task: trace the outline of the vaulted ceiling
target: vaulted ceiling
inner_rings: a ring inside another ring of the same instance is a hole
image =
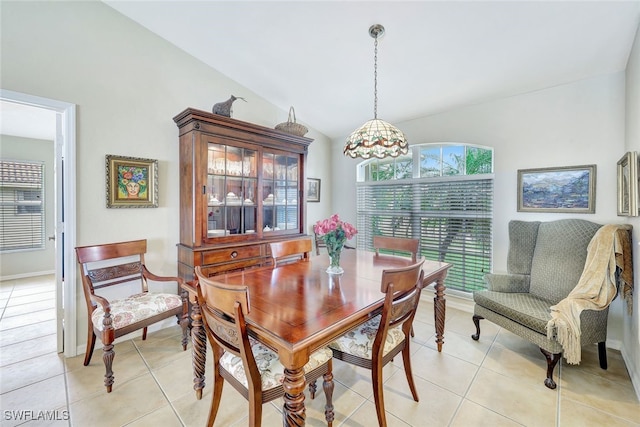
[[[105,1],[105,3],[286,111],[293,105],[299,119],[331,137],[345,136],[373,116],[373,40],[368,33],[369,26],[378,23],[384,25],[386,33],[379,41],[378,66],[378,116],[392,123],[445,111],[454,108],[624,70],[640,20],[640,1],[467,1],[176,1]],[[222,91],[212,103],[226,99],[230,94]]]

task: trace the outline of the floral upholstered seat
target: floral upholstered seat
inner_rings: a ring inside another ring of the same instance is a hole
[[[330,348],[338,350],[344,353],[348,353],[362,358],[371,359],[372,355],[374,341],[379,328],[381,318],[381,314],[356,327],[328,345]],[[383,356],[387,354],[403,342],[405,338],[400,325],[389,329],[385,342],[383,352]]]
[[[150,318],[165,312],[182,306],[183,302],[181,297],[177,294],[159,293],[141,293],[119,300],[113,300],[110,302],[112,323],[113,329],[120,329],[133,324]],[[91,317],[95,328],[102,332],[103,324],[104,311],[100,305],[94,311]]]

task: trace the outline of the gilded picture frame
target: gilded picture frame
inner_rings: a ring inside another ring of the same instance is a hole
[[[158,208],[158,160],[112,155],[106,155],[106,199],[107,208]]]
[[[518,202],[517,211],[522,212],[584,213],[595,213],[596,189],[596,165],[586,165],[518,170]]]
[[[640,215],[639,195],[640,189],[640,183],[638,173],[640,167],[638,164],[638,156],[636,152],[627,152],[617,163],[617,216],[636,216]]]
[[[306,197],[307,202],[320,202],[321,188],[321,180],[314,178],[307,178],[307,190],[306,194],[307,198]]]

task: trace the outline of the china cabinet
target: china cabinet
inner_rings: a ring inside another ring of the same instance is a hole
[[[178,247],[178,274],[189,281],[194,277],[194,266],[202,266],[204,273],[211,275],[270,263],[269,242],[293,238],[305,235],[305,200],[304,191],[306,156],[311,139],[292,135],[276,130],[199,110],[188,108],[173,118],[179,129],[180,197],[180,241]]]

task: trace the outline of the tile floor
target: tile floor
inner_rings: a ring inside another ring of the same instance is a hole
[[[416,335],[412,343],[414,375],[420,398],[419,404],[412,400],[399,359],[385,368],[385,397],[388,425],[393,426],[640,426],[640,405],[619,352],[608,350],[609,370],[599,369],[596,346],[585,350],[581,366],[559,365],[556,369],[557,390],[552,391],[543,386],[546,364],[538,348],[484,320],[480,342],[470,339],[474,329],[470,313],[448,308],[443,353],[435,351],[432,294],[426,290],[414,325]],[[203,400],[197,401],[193,391],[190,351],[181,352],[178,326],[152,333],[145,342],[139,338],[117,344],[114,365],[116,380],[112,394],[106,394],[103,384],[104,367],[99,346],[89,367],[82,366],[83,355],[66,360],[56,353],[52,277],[0,281],[0,402],[2,418],[0,425],[104,427],[123,426],[205,426],[212,389],[207,385]],[[368,371],[334,361],[336,426],[370,427],[377,424]],[[247,426],[247,402],[227,383],[215,426]],[[315,400],[307,399],[307,426],[325,426],[323,411],[324,397],[321,391]],[[263,426],[279,426],[281,401],[264,405]],[[45,411],[59,420],[24,420],[27,415],[36,416],[44,414],[37,411]]]

